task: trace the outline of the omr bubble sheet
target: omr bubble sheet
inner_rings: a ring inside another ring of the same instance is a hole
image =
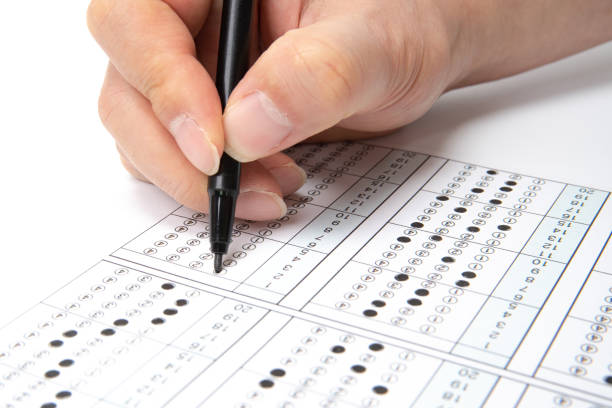
[[[236,221],[230,250],[220,274],[213,274],[207,215],[181,206],[126,242],[28,311],[13,311],[15,319],[0,330],[0,407],[433,407],[612,407],[612,246],[610,239],[612,220],[609,192],[495,168],[365,143],[337,143],[322,145],[299,145],[286,151],[307,172],[307,184],[286,199],[288,211],[282,218],[266,222]]]

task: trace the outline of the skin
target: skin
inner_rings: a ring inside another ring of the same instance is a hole
[[[88,27],[110,60],[99,102],[100,118],[114,138],[124,167],[136,178],[154,183],[179,202],[201,211],[208,211],[207,176],[215,173],[223,150],[244,163],[236,216],[256,220],[275,219],[287,211],[281,197],[297,190],[305,182],[305,174],[282,150],[305,140],[331,141],[370,137],[388,132],[420,118],[444,92],[464,86],[508,76],[558,59],[612,39],[612,0],[361,0],[258,0],[252,48],[253,65],[233,92],[223,113],[214,83],[221,2],[213,0],[92,0],[88,10]]]

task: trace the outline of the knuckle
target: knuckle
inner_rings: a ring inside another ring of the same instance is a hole
[[[395,105],[400,101],[410,97],[411,95],[418,96],[415,92],[415,83],[422,72],[426,47],[421,33],[424,31],[421,27],[413,25],[406,25],[404,21],[414,21],[418,24],[426,19],[418,18],[416,6],[406,5],[394,15],[386,18],[386,24],[380,24],[382,10],[371,10],[371,14],[363,20],[363,25],[377,46],[378,50],[379,70],[382,83],[380,89],[383,90],[384,108]],[[413,105],[412,99],[409,103]]]
[[[130,162],[129,161],[126,157],[121,154],[120,155],[120,160],[123,167],[131,176],[138,180],[149,183],[151,182]]]
[[[95,35],[98,30],[105,22],[111,14],[114,7],[114,0],[91,0],[88,7],[87,12],[87,22],[89,30]]]
[[[112,128],[112,124],[115,122],[114,118],[117,113],[122,111],[121,107],[127,102],[127,93],[125,89],[113,89],[104,85],[98,99],[98,114],[101,121],[109,130]]]
[[[104,125],[107,125],[109,117],[112,115],[114,109],[114,105],[111,101],[105,89],[103,88],[99,95],[98,102],[98,114],[101,121]]]
[[[165,105],[169,100],[170,94],[169,90],[173,87],[172,82],[176,69],[176,64],[169,64],[166,54],[160,53],[152,53],[146,59],[147,63],[142,72],[139,79],[140,83],[137,87],[142,93],[152,104],[155,111],[159,112],[163,110]]]
[[[197,207],[201,208],[204,203],[208,201],[205,200],[206,185],[205,178],[199,178],[199,177],[179,179],[171,178],[167,177],[155,183],[160,188],[177,201],[182,204],[187,205],[193,208]]]
[[[121,151],[118,151],[118,153],[121,164],[126,171],[130,174],[135,177],[135,169],[131,162],[129,161]]]
[[[151,100],[162,91],[167,74],[160,56],[158,55],[149,55],[147,59],[147,64],[145,65],[141,74],[141,79],[142,85],[140,88],[147,99]]]
[[[354,87],[359,78],[357,65],[348,52],[332,44],[328,41],[313,36],[309,38],[289,39],[286,43],[288,48],[285,53],[288,57],[290,71],[297,74],[297,81],[302,90],[320,104],[326,107],[334,107],[349,100],[354,92]]]

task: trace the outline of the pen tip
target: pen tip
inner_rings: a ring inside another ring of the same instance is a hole
[[[221,272],[223,268],[222,261],[223,255],[220,253],[216,253],[214,257],[214,267],[215,273],[219,273]]]

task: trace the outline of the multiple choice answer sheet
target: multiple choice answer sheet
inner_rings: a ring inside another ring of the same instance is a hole
[[[612,407],[612,261],[612,209],[609,192],[361,142],[297,146],[287,151],[307,172],[307,183],[286,200],[288,211],[285,217],[269,222],[236,221],[231,249],[221,274],[213,274],[206,215],[181,206],[60,289],[0,330],[0,407],[153,407],[338,407]]]

